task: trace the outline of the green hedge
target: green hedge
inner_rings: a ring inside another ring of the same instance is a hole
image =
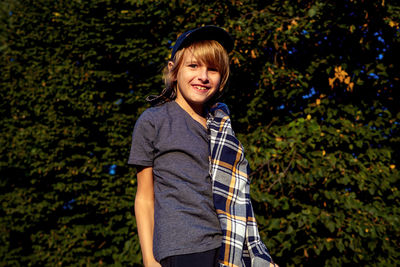
[[[143,98],[162,89],[161,70],[179,33],[198,26],[212,24],[226,28],[235,38],[235,48],[231,55],[232,79],[223,99],[231,108],[235,131],[244,145],[253,170],[252,195],[262,237],[279,266],[333,266],[360,265],[395,266],[400,259],[399,228],[400,108],[399,104],[400,66],[394,55],[399,49],[400,5],[395,1],[225,1],[124,1],[93,0],[89,1],[7,0],[0,3],[0,76],[0,126],[0,201],[0,266],[110,266],[142,265],[133,211],[136,181],[134,169],[127,164],[134,121],[147,106]]]

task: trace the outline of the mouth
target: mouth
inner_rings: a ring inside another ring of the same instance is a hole
[[[208,91],[210,88],[206,86],[198,85],[192,85],[194,88],[200,91]]]

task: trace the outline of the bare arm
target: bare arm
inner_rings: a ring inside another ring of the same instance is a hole
[[[154,195],[153,172],[153,167],[146,167],[138,169],[137,178],[137,185],[138,183],[137,191],[135,199],[135,214],[138,231],[140,242],[142,252],[143,262],[145,266],[161,266],[155,259],[153,253],[153,243],[154,221]]]

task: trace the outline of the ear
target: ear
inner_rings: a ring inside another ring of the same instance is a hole
[[[168,70],[171,71],[174,65],[174,62],[173,61],[169,61],[168,64]]]
[[[176,64],[172,61],[169,61],[167,66],[168,68],[168,72],[169,70],[168,76],[170,77],[170,81],[173,82],[175,82],[177,80],[175,76],[174,78],[175,75],[172,74],[172,70],[175,65]]]

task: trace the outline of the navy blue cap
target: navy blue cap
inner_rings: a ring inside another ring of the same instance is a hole
[[[214,40],[218,42],[225,48],[228,53],[232,50],[234,46],[234,42],[230,34],[220,27],[209,25],[210,26],[205,26],[190,30],[180,35],[177,40],[172,50],[171,59],[173,59],[177,51],[183,48],[188,46],[195,41],[202,40]]]

